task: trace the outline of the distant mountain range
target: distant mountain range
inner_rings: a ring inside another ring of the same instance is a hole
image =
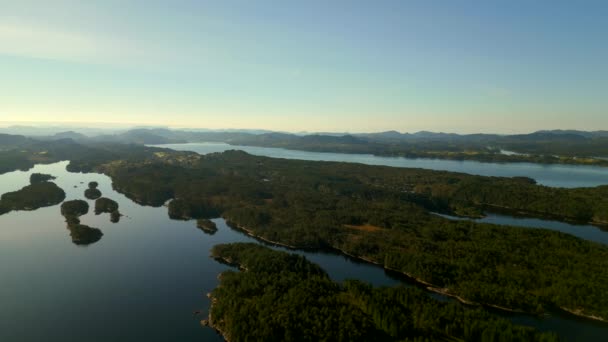
[[[15,138],[0,137],[0,145],[9,145],[9,141],[13,141],[12,145],[24,143],[27,136],[40,140],[53,140],[70,139],[81,142],[115,142],[139,144],[160,144],[198,142],[222,142],[234,145],[244,145],[274,147],[313,151],[355,153],[366,153],[384,155],[421,156],[437,153],[462,153],[464,158],[466,153],[498,153],[502,150],[534,155],[555,155],[575,157],[608,157],[608,131],[550,130],[543,130],[527,134],[504,135],[496,134],[462,134],[422,131],[414,133],[403,133],[395,131],[389,131],[373,133],[337,134],[318,133],[310,134],[298,134],[260,130],[198,130],[158,128],[137,128],[123,131],[98,130],[96,135],[91,131],[67,130],[45,135],[35,134],[22,134]],[[1,128],[0,132],[44,132],[22,126]]]

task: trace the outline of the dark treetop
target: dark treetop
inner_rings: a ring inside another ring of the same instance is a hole
[[[546,333],[541,334],[531,328],[514,325],[481,309],[469,309],[455,303],[442,303],[429,298],[420,289],[403,287],[387,288],[375,288],[356,281],[339,284],[330,280],[323,270],[303,257],[273,250],[254,244],[240,243],[214,246],[212,256],[222,261],[240,267],[242,272],[227,271],[221,274],[219,286],[210,294],[212,302],[209,324],[217,329],[230,341],[466,341],[558,341],[554,335]]]

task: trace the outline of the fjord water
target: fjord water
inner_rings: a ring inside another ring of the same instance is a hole
[[[77,246],[72,243],[58,205],[37,210],[13,212],[0,216],[0,341],[218,341],[222,339],[211,329],[202,327],[199,322],[204,316],[209,303],[205,295],[217,286],[219,273],[230,268],[209,258],[211,246],[222,243],[251,241],[255,240],[226,226],[223,220],[215,220],[219,229],[215,235],[206,235],[195,227],[195,221],[170,221],[166,209],[141,206],[112,190],[110,179],[104,175],[72,173],[65,171],[67,161],[49,165],[39,165],[27,172],[18,171],[0,175],[0,184],[3,192],[17,190],[29,183],[29,176],[33,171],[56,175],[54,182],[66,191],[67,199],[85,199],[83,193],[89,181],[97,181],[103,196],[116,200],[123,216],[118,224],[111,224],[109,214],[96,215],[91,211],[81,218],[82,223],[102,230],[104,234],[99,242],[86,246]],[[358,263],[341,256],[321,253],[306,253],[310,259],[321,264],[338,281],[357,274],[378,285],[393,285],[399,281],[387,277],[382,269],[363,263]],[[193,315],[198,310],[203,311],[203,315]],[[87,200],[92,208],[94,201]]]
[[[522,227],[548,229],[565,233],[587,240],[596,242],[608,245],[608,232],[598,227],[592,225],[578,224],[574,224],[563,222],[536,218],[524,217],[517,217],[493,213],[489,213],[482,218],[476,219],[472,219],[447,215],[443,214],[435,213],[433,214],[452,220],[470,220],[481,223],[487,223],[499,225],[517,226]]]
[[[497,176],[504,177],[525,176],[535,179],[540,184],[552,187],[572,188],[577,187],[591,187],[608,184],[608,167],[573,165],[549,164],[517,163],[491,163],[472,161],[465,161],[434,159],[391,157],[376,156],[368,154],[356,154],[313,152],[275,148],[247,146],[235,146],[223,143],[188,143],[186,144],[174,144],[150,145],[182,151],[191,151],[204,154],[236,149],[255,155],[278,158],[323,161],[352,162],[373,165],[382,165],[396,167],[421,168],[426,169],[451,171],[486,176]]]
[[[210,303],[204,295],[218,285],[217,274],[230,268],[209,258],[209,251],[214,244],[233,242],[260,242],[226,226],[222,219],[214,220],[220,229],[213,235],[207,235],[195,227],[195,222],[170,220],[164,207],[157,208],[140,206],[112,189],[110,178],[99,174],[70,173],[65,170],[66,162],[48,165],[37,165],[33,170],[0,175],[1,191],[13,191],[27,185],[32,172],[50,173],[58,178],[54,181],[67,192],[67,199],[84,199],[83,193],[89,181],[97,181],[103,195],[117,201],[123,216],[118,224],[112,224],[108,214],[95,215],[91,212],[81,218],[83,223],[101,229],[104,234],[101,240],[88,246],[77,246],[72,243],[58,205],[33,211],[11,212],[0,217],[0,341],[218,341],[222,339],[211,329],[199,325]],[[305,256],[325,269],[335,281],[354,278],[380,286],[401,284],[400,278],[385,273],[382,268],[336,254],[291,251]],[[566,315],[555,315],[542,319],[526,315],[497,312],[515,322],[554,331],[571,341],[603,340],[608,334],[608,325],[593,322]],[[199,309],[203,315],[194,315]]]

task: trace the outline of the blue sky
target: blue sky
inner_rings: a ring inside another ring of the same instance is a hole
[[[608,129],[608,1],[365,1],[361,0],[253,1],[182,1],[61,1],[0,0],[0,121],[140,124],[218,128],[262,128],[292,131],[337,131],[426,130],[456,132],[522,132],[553,128]]]

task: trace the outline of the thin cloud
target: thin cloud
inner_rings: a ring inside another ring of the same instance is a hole
[[[100,64],[123,64],[145,59],[143,58],[147,48],[136,43],[115,37],[109,37],[85,32],[73,31],[52,27],[46,27],[31,25],[4,23],[0,23],[0,54],[23,57]]]

